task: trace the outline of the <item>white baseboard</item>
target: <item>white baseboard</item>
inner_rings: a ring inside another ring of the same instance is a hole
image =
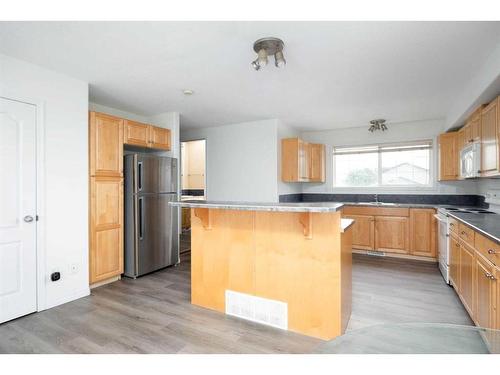
[[[45,308],[43,308],[36,311],[41,311],[55,307],[75,300],[85,297],[90,295],[90,290],[88,287],[83,289],[58,298],[53,300],[52,301],[48,300],[47,301]]]
[[[416,260],[429,262],[436,263],[438,262],[437,258],[426,257],[410,255],[393,253],[385,252],[381,252],[379,253],[384,254],[380,256],[384,256],[386,257],[403,259]],[[377,256],[369,254],[371,253],[378,252],[373,250],[356,249],[352,248],[352,253],[374,256]]]

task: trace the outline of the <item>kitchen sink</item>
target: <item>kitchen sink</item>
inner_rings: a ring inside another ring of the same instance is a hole
[[[378,206],[396,206],[397,204],[397,203],[379,202],[366,202],[362,203],[359,204],[362,204]]]

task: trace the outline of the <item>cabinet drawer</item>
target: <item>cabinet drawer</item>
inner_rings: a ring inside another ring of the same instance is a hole
[[[459,237],[470,246],[474,248],[474,230],[461,223],[459,223]]]
[[[457,220],[450,217],[447,219],[449,220],[449,224],[450,230],[453,234],[458,235],[459,231],[459,225]]]
[[[500,245],[494,242],[482,235],[476,233],[475,238],[475,248],[478,252],[492,263],[496,265],[496,266],[500,266]]]
[[[404,208],[398,207],[394,208],[390,207],[378,207],[356,206],[345,206],[343,209],[343,213],[346,215],[357,215],[380,216],[386,216],[409,217],[409,208]]]

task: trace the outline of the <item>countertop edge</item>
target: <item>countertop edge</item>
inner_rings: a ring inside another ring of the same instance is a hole
[[[211,203],[203,202],[191,202],[185,201],[183,202],[169,202],[170,205],[178,207],[198,208],[221,209],[232,210],[255,211],[293,212],[307,212],[320,213],[337,212],[341,210],[344,204],[340,203],[336,203],[320,205],[314,203],[309,205],[302,203],[299,205],[291,203],[269,203],[263,204],[248,202],[235,203],[225,202],[215,202]]]
[[[499,244],[500,244],[500,238],[497,238],[497,237],[474,225],[464,219],[457,216],[450,212],[448,215],[461,222],[476,231],[487,237],[493,241]]]

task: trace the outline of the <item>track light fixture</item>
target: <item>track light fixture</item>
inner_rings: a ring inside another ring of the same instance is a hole
[[[370,123],[371,125],[368,130],[371,132],[378,130],[384,131],[388,129],[388,128],[385,124],[386,120],[384,119],[374,119],[376,120],[371,120]]]
[[[279,68],[283,67],[287,64],[283,54],[284,42],[280,39],[272,37],[266,37],[268,38],[263,38],[256,41],[253,46],[254,50],[257,54],[257,60],[252,61],[251,65],[256,71],[263,67],[267,65],[268,61],[268,56],[274,55],[275,61],[275,66]]]

